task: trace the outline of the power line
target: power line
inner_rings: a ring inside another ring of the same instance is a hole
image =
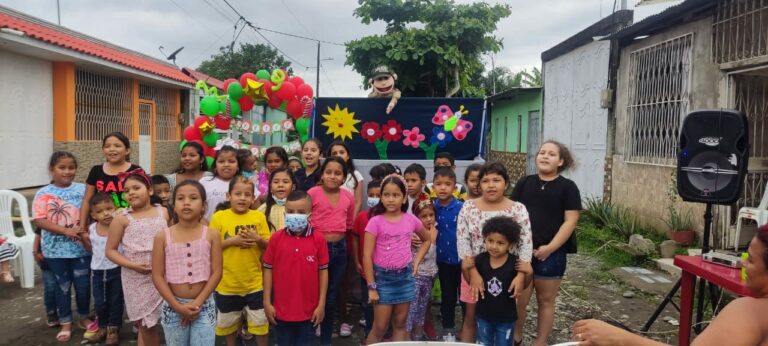
[[[293,12],[290,8],[285,2],[284,0],[280,0],[281,3],[286,9],[289,13],[298,23],[305,31],[306,33],[310,35],[312,34],[310,31],[303,23]]]
[[[235,22],[235,19],[233,19],[226,14],[222,9],[222,8],[218,6],[213,3],[209,2],[209,0],[203,0],[203,2],[204,2],[216,12],[230,22]]]
[[[323,65],[321,62],[320,66],[323,72],[326,79],[331,86],[332,91],[333,89],[334,95],[338,97],[338,93],[335,88],[329,76],[328,75],[327,71]],[[317,96],[319,96],[318,94]]]

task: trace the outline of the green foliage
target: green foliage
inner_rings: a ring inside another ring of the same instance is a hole
[[[626,242],[632,234],[641,234],[644,238],[653,240],[655,243],[659,243],[665,239],[663,235],[652,228],[642,225],[638,217],[631,209],[616,205],[609,201],[598,198],[587,198],[584,203],[585,209],[582,215],[586,221],[614,236],[618,240]]]
[[[513,73],[508,67],[496,67],[488,71],[479,74],[472,79],[476,82],[472,83],[479,86],[487,97],[488,96],[514,88],[525,87],[537,87],[541,86],[541,74],[538,68],[534,66],[530,74],[526,69]]]
[[[677,189],[676,169],[671,171],[670,180],[667,190],[667,196],[668,204],[666,210],[666,217],[662,219],[672,231],[687,230],[691,230],[693,223],[691,210],[686,208],[680,208],[683,210],[678,210],[677,206],[679,205],[680,199]]]
[[[256,73],[259,69],[265,69],[271,71],[277,68],[283,68],[292,73],[291,65],[290,61],[286,60],[278,51],[264,44],[259,44],[241,43],[238,51],[231,51],[229,47],[220,47],[220,52],[209,59],[201,63],[197,70],[218,79],[224,80],[228,78],[233,78],[238,79],[243,73],[248,72]]]
[[[473,83],[473,79],[482,69],[482,55],[491,52],[498,52],[502,46],[501,40],[492,35],[499,21],[512,13],[507,5],[490,5],[486,3],[456,4],[451,0],[358,0],[360,6],[353,12],[365,25],[378,20],[387,23],[386,34],[367,36],[347,43],[347,64],[363,76],[363,85],[367,90],[369,74],[378,65],[388,65],[398,74],[398,87],[405,96],[451,96],[457,85],[465,97],[483,95],[480,86]]]

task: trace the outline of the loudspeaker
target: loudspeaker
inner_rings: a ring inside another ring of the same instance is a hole
[[[677,173],[677,186],[679,195],[686,201],[719,204],[732,204],[738,199],[743,187],[744,177],[747,169],[749,149],[747,114],[738,110],[721,109],[719,110],[700,110],[689,113],[683,123],[679,139]]]

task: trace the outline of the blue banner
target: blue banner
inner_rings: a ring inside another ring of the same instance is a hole
[[[348,144],[353,158],[379,160],[425,159],[432,160],[437,152],[449,151],[457,160],[473,160],[483,152],[485,119],[484,99],[475,98],[402,98],[389,116],[385,112],[389,99],[381,98],[317,98],[312,116],[310,136],[320,139],[326,145],[336,140],[341,140]]]

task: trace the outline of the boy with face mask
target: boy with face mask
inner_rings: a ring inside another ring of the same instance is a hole
[[[264,310],[268,319],[275,327],[277,343],[282,346],[312,344],[314,337],[314,330],[322,321],[324,317],[326,295],[328,282],[328,270],[329,256],[325,238],[312,230],[309,221],[312,205],[310,197],[303,191],[293,191],[288,195],[285,205],[285,228],[272,235],[263,259],[264,279]]]

